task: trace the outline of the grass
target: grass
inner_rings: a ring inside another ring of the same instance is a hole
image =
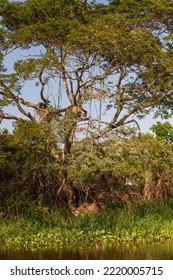
[[[97,212],[83,215],[76,215],[65,212],[56,212],[53,217],[51,216],[46,208],[36,207],[32,209],[32,211],[8,218],[0,219],[0,243],[5,244],[8,248],[13,246],[18,247],[35,248],[61,246],[69,242],[77,245],[79,242],[98,243],[115,242],[119,243],[134,242],[145,242],[162,241],[166,239],[173,239],[173,203],[159,205],[143,204],[134,206],[130,209],[126,207],[118,208],[111,208],[103,209]]]

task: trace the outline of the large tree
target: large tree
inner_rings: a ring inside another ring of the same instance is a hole
[[[98,138],[102,137],[118,127],[125,125],[135,120],[135,116],[143,117],[155,108],[155,113],[167,117],[171,115],[173,102],[173,49],[172,44],[173,16],[173,4],[171,0],[166,1],[156,0],[141,0],[109,1],[109,4],[90,3],[80,0],[28,0],[24,2],[1,0],[0,8],[1,24],[0,34],[1,52],[1,61],[12,53],[16,54],[19,50],[26,55],[15,61],[12,72],[5,71],[1,62],[0,90],[0,116],[1,120],[10,119],[17,121],[36,121],[35,117],[30,108],[35,108],[40,117],[38,121],[46,123],[45,129],[51,129],[51,124],[57,122],[63,131],[64,155],[63,160],[70,151],[77,125],[81,121],[87,123],[93,127],[94,122],[99,124],[99,129],[94,130],[92,136]],[[102,119],[101,115],[97,117],[88,112],[88,118],[81,106],[91,104],[92,100],[103,102],[104,112],[111,110],[111,117],[109,121]],[[49,102],[46,93],[49,84],[54,85],[56,79],[60,88],[57,107],[53,102],[55,95],[49,97]],[[26,100],[23,96],[23,87],[27,82],[33,80],[36,84],[34,92],[29,95]],[[8,113],[8,109],[11,104],[15,105],[21,114],[12,115]],[[33,101],[36,95],[40,96],[41,103],[37,104]],[[61,99],[66,101],[67,106],[61,107]],[[65,116],[61,115],[65,111]]]

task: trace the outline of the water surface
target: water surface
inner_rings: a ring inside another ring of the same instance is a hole
[[[86,246],[85,245],[77,246],[67,246],[60,248],[46,249],[42,249],[33,251],[24,249],[20,250],[10,249],[5,248],[1,246],[0,251],[0,260],[24,260],[28,259],[33,260],[84,260],[88,259],[99,260],[146,260],[152,259],[155,260],[163,259],[164,260],[173,260],[173,241],[167,241],[162,243],[158,243],[136,244],[132,244],[118,245],[114,244]]]

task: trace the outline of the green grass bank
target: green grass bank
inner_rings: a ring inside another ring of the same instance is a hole
[[[45,247],[43,248],[62,246],[67,243],[79,244],[79,242],[88,243],[86,242],[92,243],[115,242],[119,243],[132,242],[147,242],[162,241],[168,239],[173,239],[173,202],[170,203],[157,205],[147,204],[143,204],[130,207],[125,207],[101,209],[94,213],[82,214],[72,214],[68,212],[56,212],[53,216],[49,214],[48,209],[37,206],[33,206],[29,211],[12,216],[0,219],[0,243],[8,247],[14,246],[19,248],[24,247],[32,249]]]

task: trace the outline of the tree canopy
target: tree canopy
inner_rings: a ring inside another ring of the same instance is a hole
[[[151,130],[155,133],[156,137],[162,138],[168,140],[166,141],[170,141],[173,142],[173,128],[171,124],[168,121],[164,123],[158,122],[156,124],[152,125]]]
[[[31,109],[35,109],[40,117],[39,122],[47,123],[44,129],[55,129],[55,122],[57,122],[57,131],[62,133],[62,143],[66,146],[64,153],[70,152],[77,126],[81,121],[94,138],[100,138],[117,128],[128,124],[134,121],[136,117],[141,118],[154,109],[156,114],[166,117],[172,115],[173,101],[173,47],[172,43],[173,19],[173,4],[171,0],[142,1],[130,0],[113,0],[106,4],[76,0],[26,0],[25,2],[1,0],[0,7],[0,96],[0,120],[11,119],[15,121],[33,122],[38,121]],[[88,109],[88,113],[87,117],[79,114],[64,116],[66,110],[69,105],[82,108],[84,106],[88,108],[92,102],[103,103],[102,107],[97,115],[92,115],[92,110]],[[16,59],[12,71],[6,71],[3,62],[12,53],[16,54],[18,50],[26,54]],[[55,95],[47,94],[49,86],[57,80],[62,91],[58,91],[58,104],[54,103]],[[24,85],[28,82],[35,81],[35,91],[24,98]],[[21,114],[11,115],[7,109],[13,104]],[[108,114],[110,110],[112,113],[110,119],[103,119],[103,114]],[[36,96],[41,100],[42,108],[34,101]],[[62,106],[62,99],[66,105]]]

